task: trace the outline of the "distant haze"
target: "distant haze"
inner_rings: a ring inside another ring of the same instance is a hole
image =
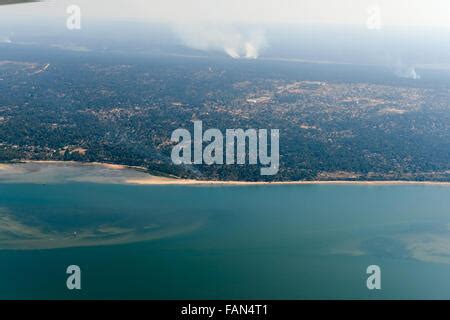
[[[143,51],[174,52],[174,46],[181,45],[185,48],[214,54],[218,53],[235,59],[239,58],[254,59],[261,57],[292,58],[298,59],[352,63],[389,65],[398,77],[420,80],[420,71],[416,70],[417,65],[429,64],[450,66],[450,38],[447,30],[450,26],[450,1],[442,0],[247,0],[91,0],[51,0],[43,2],[0,7],[0,44],[40,42],[46,41],[57,47],[92,49],[101,45],[105,51],[120,43],[129,45],[125,50]],[[68,33],[65,28],[66,8],[73,4],[79,5],[82,11],[83,27],[82,32]],[[368,28],[369,17],[374,6],[378,8],[380,24],[374,31]],[[147,23],[148,27],[141,27],[138,23]],[[127,23],[118,25],[111,24],[120,21]],[[163,47],[170,42],[172,48]]]
[[[0,15],[57,16],[65,15],[65,8],[70,4],[77,4],[81,6],[85,14],[91,17],[106,19],[128,19],[158,22],[174,22],[178,23],[195,22],[240,23],[307,23],[330,24],[355,24],[364,25],[367,19],[367,9],[375,5],[380,6],[384,26],[450,26],[450,3],[446,0],[341,0],[225,0],[130,0],[60,0],[31,4],[10,6],[9,8],[4,7],[0,9]]]

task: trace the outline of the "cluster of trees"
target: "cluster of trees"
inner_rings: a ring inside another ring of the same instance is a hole
[[[11,161],[23,159],[42,159],[108,162],[147,167],[150,171],[189,178],[231,180],[283,180],[316,179],[320,172],[355,172],[359,179],[422,179],[426,173],[428,179],[449,179],[441,173],[450,170],[450,109],[447,104],[450,99],[450,89],[441,87],[423,90],[424,102],[419,108],[403,114],[381,114],[376,107],[366,107],[354,104],[340,105],[342,112],[335,112],[337,97],[276,93],[280,84],[313,78],[334,83],[345,83],[349,79],[335,78],[323,73],[322,67],[315,73],[312,66],[299,64],[292,68],[267,62],[195,61],[185,59],[136,61],[124,59],[123,63],[99,61],[86,55],[85,59],[76,62],[59,57],[46,71],[37,75],[20,66],[0,67],[0,97],[0,161]],[[280,129],[280,170],[276,176],[261,177],[259,165],[192,165],[177,166],[171,163],[171,133],[178,128],[192,128],[192,120],[202,120],[205,126],[222,130],[233,128]],[[272,95],[270,102],[252,103],[247,101],[248,96],[268,95]],[[80,147],[86,152],[76,152]]]

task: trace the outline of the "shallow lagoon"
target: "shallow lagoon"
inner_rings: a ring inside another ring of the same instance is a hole
[[[51,181],[13,179],[11,175],[0,183],[0,298],[75,298],[170,299],[235,298],[239,299],[380,298],[450,298],[450,187],[425,185],[366,186],[356,185],[172,186],[135,186],[105,181],[101,183],[55,179],[56,175],[44,174],[53,177]],[[65,268],[72,263],[82,268],[82,291],[67,291]],[[369,291],[366,287],[366,267],[372,264],[380,265],[382,272],[382,291]]]

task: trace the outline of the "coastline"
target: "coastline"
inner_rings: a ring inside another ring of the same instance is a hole
[[[123,179],[119,184],[138,185],[164,185],[209,186],[254,186],[277,185],[355,185],[378,186],[401,185],[419,185],[424,186],[428,185],[437,186],[450,186],[450,182],[428,181],[387,180],[362,181],[346,180],[333,180],[291,181],[261,182],[241,181],[229,181],[207,180],[184,179],[173,176],[159,176],[150,174],[146,168],[141,167],[107,163],[95,162],[58,161],[53,160],[23,160],[13,163],[0,163],[0,172],[8,169],[15,165],[27,163],[49,165],[54,164],[61,165],[66,164],[76,166],[88,166],[93,167],[97,166],[106,169],[116,171],[130,170],[143,173],[144,177],[128,177]]]
[[[420,181],[408,181],[396,180],[392,181],[388,180],[384,181],[349,181],[341,180],[319,181],[290,181],[268,182],[229,181],[200,180],[180,179],[172,179],[161,181],[152,178],[147,180],[143,179],[130,179],[126,181],[127,184],[138,185],[192,185],[205,186],[209,185],[240,186],[287,185],[365,185],[369,186],[372,185],[377,186],[400,185],[417,185],[450,186],[450,182]]]

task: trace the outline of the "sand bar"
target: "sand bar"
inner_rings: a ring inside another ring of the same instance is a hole
[[[104,174],[110,173],[113,179],[108,179],[108,176],[104,177],[94,177],[90,180],[89,177],[73,178],[73,181],[105,183],[113,183],[135,185],[194,185],[243,186],[272,185],[365,185],[369,186],[398,185],[419,185],[450,186],[450,182],[426,181],[399,181],[395,180],[377,181],[332,180],[334,181],[317,180],[315,181],[283,181],[271,182],[229,181],[207,180],[183,179],[175,177],[165,177],[148,174],[145,168],[116,164],[93,162],[88,163],[69,161],[36,161],[26,160],[16,163],[0,163],[0,172],[16,175],[27,175],[28,171],[20,170],[20,164],[40,164],[44,166],[49,166],[53,165],[60,166],[66,166],[74,168],[81,168],[85,167],[93,169],[96,167],[107,170]]]

